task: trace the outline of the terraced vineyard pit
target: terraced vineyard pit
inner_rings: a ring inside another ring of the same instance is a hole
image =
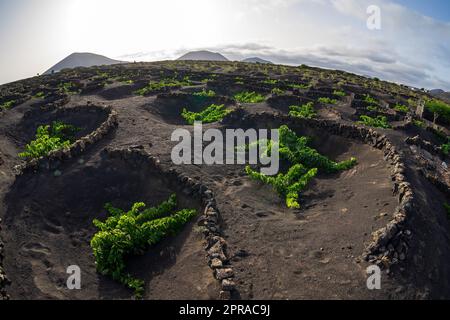
[[[228,239],[240,295],[243,299],[327,299],[378,298],[382,297],[379,292],[368,291],[366,287],[364,264],[359,259],[359,253],[364,250],[364,244],[371,240],[371,233],[384,226],[391,218],[399,202],[392,193],[392,182],[390,178],[390,171],[383,158],[382,152],[367,145],[306,127],[298,126],[296,132],[313,138],[312,146],[331,159],[338,161],[356,157],[359,163],[352,169],[331,175],[318,175],[300,196],[302,209],[298,210],[287,210],[283,200],[270,187],[241,176],[240,170],[229,170],[223,173],[224,178],[216,181],[217,188],[224,191],[216,196],[223,205],[222,214]],[[316,279],[329,279],[319,286]],[[256,123],[246,124],[250,127],[258,126],[256,117]],[[389,282],[385,280],[384,285],[389,288]],[[279,124],[271,124],[274,128]]]
[[[74,136],[75,140],[87,135],[97,129],[108,117],[108,111],[104,109],[93,106],[82,106],[79,107],[47,111],[35,110],[26,113],[17,125],[12,124],[10,130],[9,129],[10,134],[19,147],[23,147],[28,143],[35,138],[36,130],[39,125],[51,125],[53,121],[58,121],[75,126],[75,127],[80,129]]]
[[[159,94],[157,98],[146,108],[151,112],[160,117],[166,122],[170,124],[182,125],[187,123],[186,121],[181,115],[184,108],[188,111],[199,112],[212,104],[221,105],[225,105],[225,107],[231,107],[233,103],[233,100],[222,96],[204,97],[181,93],[175,93],[173,94]]]
[[[95,218],[103,219],[107,216],[103,206],[107,201],[120,208],[129,208],[133,203],[142,201],[149,205],[157,204],[167,199],[171,193],[177,192],[179,207],[200,209],[200,204],[193,199],[184,196],[178,185],[142,161],[106,157],[102,159],[91,159],[86,162],[62,167],[59,176],[55,172],[21,176],[17,179],[6,198],[7,210],[5,215],[3,236],[8,245],[5,251],[5,268],[13,283],[9,291],[12,299],[45,299],[64,298],[69,299],[130,298],[133,294],[122,285],[96,272],[91,248],[89,242],[96,230],[91,222]],[[132,258],[128,265],[130,273],[145,280],[146,290],[144,298],[151,299],[206,299],[217,298],[217,283],[205,262],[202,244],[202,234],[193,230],[195,220],[186,225],[182,232],[175,237],[164,240],[149,250],[144,256]],[[66,286],[67,273],[66,268],[70,265],[79,265],[82,273],[82,290],[68,290]]]

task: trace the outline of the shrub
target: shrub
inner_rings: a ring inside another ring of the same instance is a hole
[[[444,154],[448,156],[450,152],[450,140],[448,143],[444,144],[441,145],[442,151]]]
[[[332,99],[327,97],[322,97],[318,99],[318,102],[324,104],[336,104],[338,101],[336,99]]]
[[[316,113],[314,109],[313,102],[308,102],[308,103],[301,106],[293,105],[294,106],[289,106],[289,111],[290,109],[289,115],[293,117],[308,119],[311,119],[316,116]]]
[[[4,103],[0,105],[0,110],[6,110],[10,109],[15,105],[16,101],[14,100],[9,100],[11,101],[4,102]]]
[[[309,142],[309,138],[301,136],[299,138],[295,133],[286,126],[281,126],[279,129],[279,134],[280,138],[279,147],[280,157],[287,160],[291,163],[295,164],[299,163],[308,168],[316,168],[327,173],[334,173],[343,170],[351,169],[356,163],[356,159],[352,158],[349,160],[337,163],[322,155],[314,149],[308,146]]]
[[[58,86],[58,90],[66,94],[74,94],[79,92],[80,91],[76,89],[74,84],[70,82],[65,82],[67,83],[60,83]]]
[[[369,106],[366,108],[368,111],[375,112],[379,112],[379,110],[378,106]]]
[[[43,91],[39,91],[41,92],[36,93],[34,97],[37,98],[43,98],[41,99],[45,98],[45,93]]]
[[[385,128],[386,129],[391,128],[391,127],[388,122],[386,117],[384,116],[378,116],[375,118],[365,115],[361,115],[360,117],[360,121],[357,123],[362,124],[368,126],[381,128]]]
[[[286,174],[279,173],[276,177],[270,177],[254,171],[248,166],[245,172],[253,179],[258,180],[271,185],[278,193],[286,199],[286,205],[290,208],[299,208],[298,195],[317,174],[318,172],[331,173],[349,169],[354,166],[357,162],[355,158],[337,163],[322,155],[314,149],[308,146],[309,140],[307,137],[298,136],[286,126],[279,127],[279,148],[280,158],[288,161],[291,165]],[[268,145],[268,154],[273,147],[273,141],[258,141],[258,144],[264,144]]]
[[[345,97],[346,95],[347,94],[343,91],[339,90],[334,90],[333,93],[333,95],[340,97]]]
[[[128,84],[130,85],[134,83],[134,81],[130,79],[126,80],[128,79],[120,79],[120,82],[124,84]]]
[[[309,84],[289,84],[290,87],[294,89],[308,89],[312,86]]]
[[[273,88],[271,92],[273,95],[283,95],[285,92],[282,90],[278,88]]]
[[[42,125],[37,128],[36,138],[25,146],[25,152],[19,153],[19,157],[28,159],[37,158],[47,155],[51,151],[69,147],[74,140],[74,135],[80,129],[73,126],[55,120],[50,127],[50,125]]]
[[[133,277],[125,271],[126,265],[125,260],[128,256],[138,254],[144,251],[150,246],[156,244],[164,238],[178,233],[186,223],[196,215],[196,210],[185,209],[178,211],[174,211],[177,205],[176,196],[172,194],[168,200],[156,207],[146,208],[145,204],[141,202],[134,204],[129,212],[125,212],[121,209],[115,208],[110,204],[106,204],[105,208],[110,215],[104,223],[96,219],[92,222],[98,228],[98,232],[92,238],[90,244],[94,254],[97,271],[104,275],[109,276],[134,290],[135,295],[140,299],[144,291],[144,282]]]
[[[202,91],[193,93],[194,96],[201,97],[215,97],[216,95],[216,93],[214,91],[210,90],[203,89]]]
[[[377,105],[379,104],[377,100],[372,97],[368,94],[367,94],[365,95],[364,96],[364,101],[368,103],[369,104],[373,105]]]
[[[409,112],[409,110],[408,106],[397,104],[394,108],[394,110],[398,112],[405,113]]]
[[[271,85],[275,85],[280,81],[276,79],[267,79],[262,82],[265,84]]]
[[[317,168],[315,168],[308,170],[300,164],[296,164],[290,168],[286,174],[281,173],[274,177],[270,177],[255,171],[250,168],[250,166],[246,166],[246,172],[252,179],[261,181],[266,184],[270,184],[279,195],[285,197],[287,208],[300,208],[299,201],[298,203],[299,192],[303,191],[307,185],[317,174]]]
[[[213,104],[198,113],[189,111],[185,107],[183,110],[181,116],[190,124],[194,124],[195,121],[200,121],[204,123],[208,123],[215,122],[220,120],[224,117],[231,112],[231,110],[227,110],[224,105],[217,105]]]
[[[415,125],[417,127],[424,129],[426,126],[425,122],[420,120],[413,120],[413,125]]]
[[[443,131],[439,130],[436,130],[432,132],[434,133],[434,134],[440,142],[441,144],[442,151],[445,155],[449,155],[450,149],[450,136],[446,135]]]
[[[107,80],[109,78],[109,74],[106,72],[102,72],[98,71],[97,74],[96,78],[100,80],[100,79]]]
[[[244,85],[244,79],[241,77],[235,77],[235,84],[242,85]]]
[[[265,99],[266,98],[262,95],[255,92],[243,92],[236,94],[234,97],[235,100],[242,103],[259,103],[264,101]]]
[[[190,81],[185,79],[182,80],[184,81],[179,81],[175,79],[164,79],[157,82],[155,81],[150,81],[148,85],[145,87],[141,89],[135,91],[136,94],[144,96],[152,93],[167,89],[168,88],[179,87],[183,86],[190,85]]]
[[[447,104],[441,101],[434,99],[433,99],[426,102],[425,106],[429,111],[439,115],[437,116],[443,119],[447,122],[450,122],[450,105]]]

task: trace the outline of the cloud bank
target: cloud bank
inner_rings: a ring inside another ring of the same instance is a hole
[[[220,52],[232,60],[239,60],[252,56],[257,56],[277,63],[295,65],[304,64],[321,67],[342,70],[418,87],[433,88],[441,88],[450,91],[450,23],[442,22],[420,14],[407,8],[386,0],[270,0],[260,4],[263,1],[243,0],[242,9],[264,16],[272,12],[292,11],[302,23],[293,25],[293,29],[289,30],[289,40],[284,47],[272,39],[255,42],[230,43],[206,46],[185,47],[174,50],[144,52],[119,57],[127,59],[150,60],[173,59],[190,50],[208,50]],[[377,5],[381,10],[381,30],[369,30],[366,25],[368,16],[367,7],[371,5]],[[305,29],[314,30],[314,34],[302,35]],[[240,19],[245,19],[248,12],[237,14]],[[282,16],[287,19],[281,24],[288,24],[288,16]],[[307,16],[316,17],[308,20]],[[267,24],[274,24],[275,19]]]
[[[440,21],[411,10],[417,1],[393,0],[192,0],[30,0],[0,1],[0,71],[0,84],[41,73],[57,62],[74,52],[91,52],[117,59],[147,61],[174,59],[191,50],[202,49],[217,51],[234,60],[256,56],[278,63],[296,65],[302,64],[343,70],[419,87],[450,89],[450,22]],[[367,8],[372,5],[379,6],[381,14],[381,30],[368,30],[367,25]],[[440,8],[450,8],[450,4],[441,4]],[[407,7],[399,5],[394,1],[402,1]],[[429,1],[432,8],[437,3]]]

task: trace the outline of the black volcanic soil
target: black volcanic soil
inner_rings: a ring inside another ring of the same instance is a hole
[[[335,159],[343,159],[355,155],[359,160],[358,166],[348,172],[333,176],[321,177],[315,180],[303,195],[303,210],[295,212],[286,210],[283,203],[267,186],[256,184],[244,177],[235,176],[230,182],[225,179],[217,183],[224,192],[219,198],[225,202],[226,213],[227,234],[235,252],[246,251],[247,257],[235,257],[232,262],[237,270],[237,277],[242,298],[269,299],[330,299],[369,298],[375,296],[366,289],[364,279],[365,268],[357,259],[363,248],[363,243],[369,239],[372,232],[386,224],[389,213],[394,210],[396,202],[392,195],[388,171],[380,154],[363,145],[351,144],[346,152]]]
[[[192,130],[191,126],[184,125],[179,114],[185,103],[196,110],[204,105],[192,103],[185,91],[175,90],[170,94],[144,96],[133,96],[131,86],[116,83],[88,94],[72,95],[65,108],[87,105],[108,105],[118,112],[119,125],[115,132],[88,149],[86,153],[63,164],[57,171],[29,173],[15,179],[12,167],[20,162],[16,155],[24,145],[18,134],[23,123],[23,114],[31,109],[30,103],[26,102],[0,115],[0,216],[3,220],[1,236],[5,243],[4,268],[13,284],[7,290],[12,299],[130,299],[131,293],[120,285],[96,273],[89,242],[95,230],[92,224],[93,218],[104,218],[103,203],[110,201],[125,207],[138,200],[152,205],[164,199],[172,192],[179,194],[182,206],[200,208],[200,202],[182,196],[177,186],[162,175],[145,167],[135,167],[123,161],[101,157],[104,147],[122,148],[139,145],[158,158],[166,169],[173,168],[205,184],[214,191],[223,220],[223,231],[234,268],[237,291],[234,298],[251,299],[391,299],[423,297],[450,298],[448,259],[450,255],[448,235],[450,228],[441,205],[446,197],[417,173],[414,160],[408,163],[415,186],[424,189],[419,193],[422,203],[415,232],[426,230],[419,238],[423,248],[411,251],[417,255],[408,259],[422,259],[430,262],[413,262],[401,272],[383,276],[381,290],[367,290],[365,270],[368,264],[361,259],[365,244],[370,241],[372,232],[385,226],[391,219],[398,202],[392,191],[391,171],[381,151],[357,141],[327,134],[323,131],[298,127],[295,131],[312,137],[314,146],[322,153],[337,161],[356,156],[359,164],[352,169],[335,175],[318,176],[302,195],[302,210],[287,209],[282,199],[269,187],[250,180],[239,165],[196,165],[174,166],[170,159],[172,131],[180,127]],[[130,261],[130,271],[146,280],[146,299],[217,299],[220,288],[206,262],[201,233],[197,232],[194,220],[177,236],[150,248],[147,254]],[[306,96],[273,99],[263,103],[243,105],[247,113],[287,113],[290,103],[308,101],[312,97]],[[321,106],[318,117],[340,121],[351,121],[355,111],[348,96],[335,106]],[[73,263],[82,268],[82,290],[70,291],[65,288],[65,268]],[[390,130],[385,132],[406,155],[409,149],[403,142],[408,133]],[[143,65],[121,66],[123,75]],[[88,130],[94,129],[98,119],[86,120]],[[227,129],[223,124],[217,123],[203,126],[207,128]],[[234,107],[228,98],[219,98],[218,102]],[[417,272],[417,264],[427,266],[422,274]],[[435,270],[438,275],[431,281],[427,273]],[[440,253],[433,257],[437,239]],[[197,78],[209,76],[199,71]],[[264,128],[269,124],[258,123],[257,127]],[[320,93],[312,91],[311,95],[326,96]],[[229,89],[221,88],[225,94]],[[198,88],[206,87],[199,83]]]

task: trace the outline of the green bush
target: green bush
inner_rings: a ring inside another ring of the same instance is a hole
[[[368,103],[369,104],[373,105],[377,105],[379,104],[377,100],[372,97],[368,94],[367,94],[365,95],[364,96],[364,101]]]
[[[34,97],[36,98],[43,99],[45,98],[45,93],[43,91],[39,91],[41,92],[36,93]]]
[[[327,97],[322,97],[318,99],[318,102],[324,104],[336,104],[338,101],[336,99],[332,99]]]
[[[433,132],[434,134],[440,142],[441,144],[442,151],[445,155],[449,155],[450,149],[450,136],[446,135],[445,132],[444,132],[440,130],[436,130]]]
[[[365,115],[361,115],[360,117],[360,121],[358,121],[359,124],[363,124],[364,125],[373,127],[384,128],[386,129],[391,128],[391,127],[388,122],[386,117],[384,116],[378,116],[375,118]]]
[[[103,72],[99,71],[98,70],[97,75],[95,78],[98,80],[102,80],[101,79],[105,80],[109,79],[109,74],[107,72]]]
[[[235,100],[242,103],[259,103],[264,101],[265,99],[266,98],[262,95],[255,92],[243,92],[236,94],[234,97]]]
[[[203,89],[202,91],[193,93],[194,96],[201,97],[215,97],[216,95],[216,93],[214,91],[210,90]]]
[[[317,174],[317,168],[315,168],[308,170],[300,164],[296,164],[290,168],[286,174],[281,173],[274,177],[267,176],[251,169],[250,166],[246,166],[246,172],[252,179],[261,181],[266,184],[270,184],[279,195],[285,197],[287,208],[300,208],[299,201],[298,203],[299,192],[303,191],[307,185]]]
[[[346,95],[346,93],[344,91],[340,90],[334,90],[333,93],[333,95],[340,97],[345,97]]]
[[[253,179],[258,180],[271,185],[278,193],[286,199],[286,205],[290,208],[299,208],[298,195],[317,174],[318,172],[333,173],[352,168],[357,162],[355,158],[337,163],[320,154],[318,151],[308,146],[309,140],[307,137],[298,136],[286,126],[279,127],[279,141],[278,145],[280,158],[289,161],[290,167],[285,175],[280,173],[274,177],[270,177],[257,172],[248,167],[246,169],[246,173]],[[258,141],[258,144],[264,144],[268,145],[268,154],[274,146],[274,141]]]
[[[308,119],[311,119],[316,116],[316,113],[314,109],[314,103],[312,102],[307,102],[309,103],[299,106],[295,105],[291,106],[289,106],[289,111],[290,109],[289,115],[293,117]]]
[[[369,111],[374,112],[378,112],[380,111],[378,107],[379,106],[368,106],[366,109]]]
[[[397,104],[394,108],[394,110],[398,112],[405,113],[409,112],[409,110],[408,106]]]
[[[413,125],[417,126],[416,127],[424,129],[426,126],[425,122],[420,120],[413,120]]]
[[[244,84],[244,79],[241,77],[235,77],[235,84],[240,85],[244,85],[245,83]]]
[[[289,84],[290,87],[294,89],[308,89],[312,86],[309,84]]]
[[[126,80],[128,79],[121,79],[120,82],[124,84],[128,84],[129,85],[134,84],[134,81],[130,79]]]
[[[278,88],[273,88],[271,92],[273,95],[282,95],[286,93],[282,90]]]
[[[78,88],[77,90],[74,84],[70,82],[64,82],[66,83],[61,83],[58,85],[58,89],[59,91],[69,95],[70,94],[74,94],[79,93],[79,92]]]
[[[447,104],[441,101],[434,99],[426,102],[425,107],[431,112],[436,114],[447,122],[450,122],[450,105]]]
[[[10,109],[15,105],[16,101],[14,100],[9,100],[11,101],[4,102],[4,103],[0,105],[0,110],[6,110]]]
[[[448,156],[450,152],[450,142],[449,142],[445,144],[443,144],[441,145],[442,151],[444,154]]]
[[[340,171],[349,169],[356,164],[356,159],[352,158],[348,160],[337,163],[320,154],[318,151],[308,146],[309,142],[309,138],[302,136],[298,137],[295,133],[286,126],[281,126],[279,129],[280,142],[279,143],[279,149],[280,157],[286,160],[293,164],[301,164],[308,168],[317,168],[326,173],[334,173]]]
[[[184,78],[181,82],[175,79],[165,79],[158,81],[150,81],[148,85],[145,87],[141,89],[135,91],[135,94],[141,95],[143,96],[169,88],[185,86],[190,85],[190,83],[189,79]]]
[[[156,207],[146,208],[145,204],[141,202],[134,204],[129,212],[125,212],[121,209],[115,208],[110,204],[106,204],[105,208],[108,212],[110,216],[103,222],[96,219],[93,222],[99,231],[92,238],[90,243],[94,254],[97,271],[104,275],[109,276],[134,290],[136,297],[141,298],[144,291],[144,282],[133,277],[125,271],[126,266],[125,259],[130,256],[140,254],[153,245],[157,243],[166,237],[176,235],[189,220],[193,218],[196,214],[196,210],[184,209],[179,211],[175,211],[177,205],[176,196],[172,194],[169,199]]]
[[[195,121],[200,121],[204,123],[208,123],[215,122],[220,120],[224,117],[231,112],[231,110],[227,110],[224,105],[217,105],[213,104],[198,113],[189,111],[185,107],[183,110],[181,116],[190,124],[194,124]]]
[[[19,157],[28,159],[37,158],[47,155],[51,151],[69,147],[74,140],[75,133],[80,129],[59,121],[54,121],[51,126],[49,125],[42,125],[37,128],[37,130],[35,139],[25,146],[25,152],[19,153]]]
[[[264,84],[275,85],[280,81],[276,79],[267,79],[263,81]]]

